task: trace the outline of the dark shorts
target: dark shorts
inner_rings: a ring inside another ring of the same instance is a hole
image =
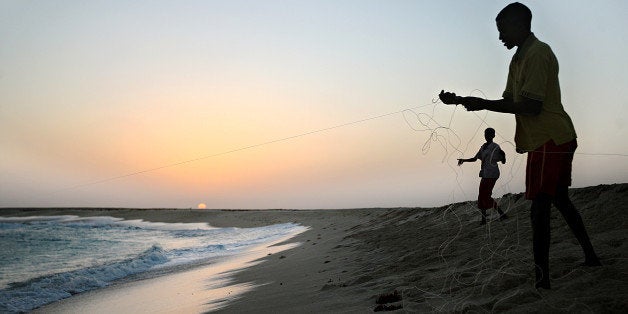
[[[485,209],[496,208],[497,204],[492,197],[492,191],[498,178],[482,178],[480,182],[478,197],[478,203],[477,205],[479,209]]]
[[[551,140],[533,151],[528,153],[526,175],[526,198],[532,200],[541,192],[554,197],[558,187],[566,187],[571,185],[572,175],[572,164],[574,153],[577,147],[577,142],[575,139],[571,141],[560,145],[557,145]]]

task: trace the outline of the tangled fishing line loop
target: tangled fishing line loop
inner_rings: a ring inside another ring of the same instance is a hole
[[[450,226],[455,232],[452,237],[444,240],[436,250],[448,272],[445,278],[441,278],[442,286],[432,288],[413,286],[402,290],[405,294],[409,290],[417,290],[423,294],[427,303],[433,311],[458,311],[463,310],[469,306],[470,299],[475,295],[484,293],[487,287],[503,276],[507,276],[523,278],[527,277],[526,269],[531,269],[532,265],[523,262],[516,266],[511,262],[513,254],[519,256],[518,260],[525,260],[524,248],[518,245],[504,246],[509,234],[501,230],[504,235],[502,239],[493,239],[492,230],[495,226],[490,222],[486,225],[485,232],[486,242],[480,246],[477,255],[472,259],[461,265],[457,265],[447,259],[445,252],[452,249],[451,244],[461,245],[478,246],[477,243],[466,243],[460,236],[468,222],[464,222],[457,212],[460,208],[454,210],[455,196],[455,191],[452,191],[452,204],[445,209],[440,217],[445,224]],[[454,107],[446,123],[439,122],[436,117],[436,110],[441,101],[432,99],[432,103],[417,109],[408,109],[403,111],[403,117],[407,125],[414,131],[428,134],[420,149],[423,155],[427,155],[432,149],[434,144],[444,152],[440,162],[447,164],[453,173],[457,189],[463,194],[465,199],[471,199],[462,186],[460,181],[461,171],[453,166],[452,158],[463,156],[469,149],[470,145],[478,136],[483,126],[490,127],[486,120],[488,112],[481,115],[473,112],[480,121],[477,125],[472,135],[464,145],[462,139],[453,128],[453,121],[458,108]],[[504,185],[509,190],[508,185],[515,176],[516,169],[522,166],[517,157],[511,162],[510,174]],[[462,205],[462,211],[479,214],[481,212],[472,204],[468,202]],[[479,287],[479,292],[472,288],[470,293],[454,292],[461,287]],[[511,142],[505,139],[499,132],[495,133],[502,138],[501,144],[509,144],[513,146]],[[512,211],[511,204],[500,204],[506,212]],[[514,235],[519,239],[518,222],[518,214],[514,218],[517,222],[517,231]],[[436,296],[435,304],[431,305],[430,300],[434,300]],[[418,111],[430,106],[428,110]],[[495,227],[504,229],[502,225]],[[453,216],[454,220],[448,219]],[[498,304],[500,300],[493,305]]]
[[[431,311],[458,311],[473,310],[488,311],[477,303],[477,299],[488,291],[491,296],[495,293],[502,293],[512,283],[519,285],[525,282],[529,288],[518,287],[511,292],[507,292],[491,305],[490,312],[501,310],[500,306],[519,295],[528,294],[536,295],[547,307],[563,311],[570,307],[558,307],[545,300],[544,296],[533,288],[533,270],[536,266],[531,258],[530,247],[521,245],[520,220],[520,211],[512,197],[502,197],[498,205],[515,221],[506,225],[501,223],[489,223],[485,225],[484,232],[485,241],[481,244],[460,236],[465,228],[475,228],[476,221],[464,222],[458,212],[469,213],[466,217],[479,217],[480,211],[473,202],[466,202],[454,209],[456,189],[462,193],[466,200],[475,198],[467,194],[460,181],[462,173],[459,167],[453,166],[456,157],[461,158],[469,149],[483,127],[492,127],[486,120],[488,111],[481,115],[476,112],[472,112],[479,121],[472,135],[463,146],[461,137],[454,131],[453,123],[458,107],[454,107],[446,123],[440,123],[436,117],[440,102],[437,98],[431,104],[403,111],[403,117],[407,125],[414,131],[429,134],[419,148],[423,155],[429,154],[435,145],[444,151],[441,163],[447,163],[454,176],[457,185],[452,192],[451,204],[439,215],[444,224],[453,230],[451,238],[445,239],[437,250],[447,274],[440,281],[443,286],[421,287],[415,285],[401,289],[403,295],[417,290]],[[510,159],[508,168],[503,171],[499,186],[505,194],[512,194],[510,184],[523,168],[525,161],[521,154],[513,154],[514,158]],[[451,246],[455,244],[457,248],[478,248],[476,256],[460,265],[448,260],[445,253],[456,249]],[[497,144],[516,150],[515,144],[496,131],[500,140]],[[624,154],[602,153],[575,153],[580,155],[595,156],[617,156],[628,157]],[[470,93],[478,93],[487,98],[481,90],[475,90]]]

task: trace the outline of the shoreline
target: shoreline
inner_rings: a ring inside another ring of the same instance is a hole
[[[622,312],[628,309],[628,238],[628,183],[571,189],[572,200],[582,216],[594,246],[605,266],[592,268],[576,266],[583,260],[580,248],[557,210],[552,209],[552,244],[550,258],[553,290],[534,290],[529,203],[519,194],[509,194],[498,200],[510,217],[506,222],[494,221],[480,227],[475,202],[463,202],[436,208],[360,209],[325,210],[228,210],[106,209],[70,209],[38,210],[46,215],[104,215],[130,219],[167,222],[206,222],[215,227],[251,227],[289,222],[298,223],[311,228],[282,243],[298,245],[284,251],[258,257],[251,266],[229,275],[235,285],[250,285],[254,287],[215,312],[272,313],[305,312],[369,312],[375,310],[377,296],[397,291],[402,299],[385,305],[411,312],[437,311],[582,312]],[[84,304],[108,297],[97,290],[86,299],[76,302]],[[178,280],[165,278],[165,284],[174,284]],[[131,291],[123,287],[112,287],[121,292]],[[0,209],[0,216],[8,216],[6,209]],[[33,211],[22,211],[20,215],[32,215]],[[59,303],[79,299],[80,295]],[[140,297],[135,303],[148,302]],[[492,219],[497,214],[490,212]]]
[[[141,313],[172,313],[176,312],[195,313],[214,311],[226,306],[232,301],[242,297],[244,293],[249,292],[257,287],[252,283],[237,283],[232,280],[233,274],[258,264],[258,260],[268,254],[274,254],[294,247],[294,244],[285,244],[275,245],[287,239],[283,239],[267,245],[262,245],[239,255],[219,258],[208,265],[191,267],[186,269],[151,277],[124,281],[99,289],[93,290],[51,303],[35,309],[30,313]]]

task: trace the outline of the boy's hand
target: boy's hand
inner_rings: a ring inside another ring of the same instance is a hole
[[[461,98],[461,103],[465,108],[468,111],[474,111],[483,110],[483,99],[474,97],[468,97],[464,98],[464,102],[463,103]]]
[[[458,159],[458,166],[461,166],[464,162],[464,160],[462,159]]]
[[[449,92],[445,92],[442,89],[439,95],[440,100],[445,104],[458,104],[460,101],[460,97],[458,96],[454,93]]]

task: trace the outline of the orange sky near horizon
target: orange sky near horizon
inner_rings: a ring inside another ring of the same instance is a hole
[[[495,113],[474,115],[456,107],[430,104],[442,88],[466,95],[479,88],[489,98],[500,98],[511,53],[500,44],[493,16],[509,1],[471,3],[455,1],[276,1],[250,2],[238,0],[177,3],[141,1],[132,4],[122,1],[91,3],[64,0],[53,3],[22,1],[0,1],[0,113],[0,207],[23,206],[197,207],[202,202],[209,208],[318,208],[432,206],[476,198],[478,163],[456,167],[456,158],[473,156],[483,141],[481,130],[489,125],[498,130],[497,141],[509,156],[494,194],[522,192],[524,159],[513,150],[514,117]],[[628,23],[621,17],[628,4],[619,0],[593,4],[586,1],[527,1],[533,12],[533,31],[552,46],[560,61],[563,101],[579,135],[579,152],[627,154],[628,62],[623,55],[628,45]],[[628,158],[620,156],[576,155],[574,186],[628,181]],[[265,143],[423,105],[417,112],[429,115],[455,132],[448,140],[460,141],[460,151],[444,151],[428,132],[414,132],[400,113],[261,146]],[[571,19],[555,19],[558,14],[567,14]],[[437,12],[450,12],[446,20]],[[426,142],[432,146],[423,153]]]

